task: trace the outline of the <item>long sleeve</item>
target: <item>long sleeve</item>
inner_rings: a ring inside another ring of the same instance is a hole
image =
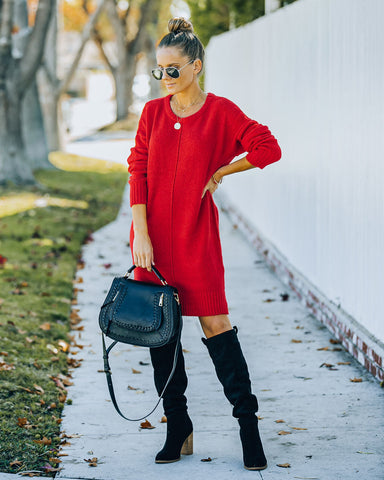
[[[281,150],[276,139],[267,127],[255,121],[250,119],[240,110],[236,120],[236,124],[239,125],[236,135],[236,140],[241,146],[244,151],[248,152],[246,159],[253,165],[261,169],[268,165],[277,161],[281,158]]]
[[[130,194],[130,202],[131,206],[135,204],[147,204],[148,191],[147,184],[148,143],[147,118],[147,108],[144,107],[139,123],[135,141],[135,145],[131,150],[130,156],[128,157],[127,161],[129,165],[128,170],[129,174]]]

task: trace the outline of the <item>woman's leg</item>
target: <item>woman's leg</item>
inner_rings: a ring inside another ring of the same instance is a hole
[[[156,456],[155,463],[170,463],[180,460],[180,455],[184,454],[188,455],[193,453],[193,426],[187,412],[187,400],[184,394],[187,387],[187,378],[182,350],[180,345],[175,372],[165,391],[163,398],[163,404],[164,412],[167,418],[167,438],[162,450]],[[176,343],[172,343],[158,348],[150,348],[151,359],[154,370],[154,375],[155,385],[159,395],[161,394],[168,379],[173,365]]]
[[[267,464],[259,434],[256,413],[258,409],[257,399],[252,393],[248,369],[237,336],[237,328],[232,328],[227,314],[208,317],[199,317],[204,332],[207,338],[202,340],[207,347],[214,364],[218,378],[223,386],[225,395],[233,407],[233,416],[238,419],[240,427],[240,434],[243,450],[244,465],[246,469],[259,470],[266,468]]]

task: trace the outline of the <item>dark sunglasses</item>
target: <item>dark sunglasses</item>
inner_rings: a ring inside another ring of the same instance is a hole
[[[168,76],[172,78],[176,79],[180,77],[180,71],[188,65],[194,62],[194,60],[192,60],[183,66],[179,68],[173,67],[168,67],[164,68],[162,67],[158,67],[152,70],[152,74],[155,79],[160,81],[163,77],[164,73],[164,70]]]

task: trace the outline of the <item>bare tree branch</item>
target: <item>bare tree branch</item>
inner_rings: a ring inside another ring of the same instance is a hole
[[[141,15],[138,29],[138,33],[133,41],[133,54],[137,54],[143,49],[143,45],[145,38],[145,26],[147,23],[150,16],[153,4],[153,0],[146,0],[141,7]]]
[[[112,73],[113,74],[115,70],[116,67],[112,64],[108,57],[106,53],[103,45],[103,41],[97,29],[94,29],[92,33],[92,38],[96,45],[103,60]]]
[[[30,82],[32,78],[35,74],[43,56],[44,50],[44,43],[49,24],[53,3],[51,0],[40,0],[39,2],[35,20],[35,24],[31,34],[22,60],[19,65],[20,69],[20,75],[19,79],[18,90],[22,92]]]
[[[71,66],[62,80],[61,80],[59,88],[60,92],[61,93],[65,92],[68,87],[74,73],[77,67],[80,60],[85,47],[91,35],[99,15],[104,8],[107,0],[102,0],[95,11],[90,18],[88,22],[83,30],[81,44],[71,65]]]
[[[4,81],[4,77],[10,61],[12,60],[11,56],[12,40],[11,36],[12,28],[13,10],[14,4],[14,0],[3,0],[2,5],[1,13],[0,36],[0,86]]]
[[[119,53],[125,49],[125,39],[126,35],[125,26],[125,20],[124,22],[119,18],[114,0],[107,0],[106,7],[106,11],[109,18],[112,24],[112,25],[116,32],[116,41],[120,44],[117,49]]]

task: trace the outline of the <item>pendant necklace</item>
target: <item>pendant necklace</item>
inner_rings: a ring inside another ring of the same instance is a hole
[[[199,100],[202,92],[200,92],[198,97],[195,101],[188,105],[182,108],[178,103],[175,97],[171,97],[174,98],[175,98],[174,103],[175,103],[175,107],[182,112],[183,115],[187,109],[199,103]],[[175,113],[177,120],[173,127],[177,130],[181,129],[181,125],[180,121],[182,117],[180,117]]]

